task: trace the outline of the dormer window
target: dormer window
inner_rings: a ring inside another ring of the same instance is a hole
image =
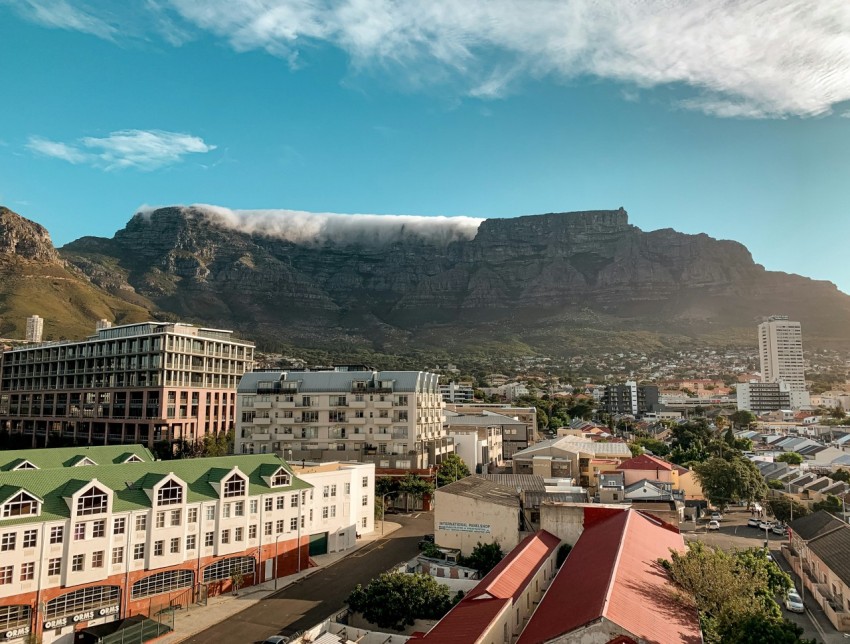
[[[107,512],[108,504],[108,494],[96,487],[93,487],[81,494],[77,501],[77,515],[87,515],[98,514]]]
[[[276,487],[289,486],[291,482],[291,476],[285,469],[281,468],[272,476],[271,487]]]
[[[144,462],[142,458],[135,454],[131,454],[128,458],[124,460],[124,463],[139,463]]]
[[[39,500],[26,492],[22,491],[13,496],[3,505],[2,514],[3,519],[8,518],[28,516],[36,516],[39,512]]]
[[[246,485],[245,480],[240,474],[234,474],[224,482],[224,491],[223,496],[226,498],[244,496],[246,493]]]
[[[15,471],[26,470],[35,470],[40,469],[28,460],[25,460],[11,469]]]
[[[82,458],[74,464],[75,467],[86,466],[94,466],[98,464],[90,458],[86,456]]]
[[[157,493],[157,506],[178,504],[183,502],[183,487],[177,482],[172,479],[168,479],[159,489]]]

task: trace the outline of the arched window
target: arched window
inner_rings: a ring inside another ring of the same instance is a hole
[[[168,505],[183,503],[183,487],[177,482],[172,479],[168,479],[159,489],[157,493],[157,505]]]
[[[192,586],[194,581],[194,573],[190,570],[171,570],[150,575],[135,582],[132,587],[132,599],[134,600],[183,588],[187,588]]]
[[[76,614],[102,608],[117,606],[119,601],[119,586],[94,586],[67,593],[47,602],[45,609],[44,616],[47,620]]]
[[[235,574],[241,574],[245,576],[254,575],[255,565],[255,559],[251,557],[242,556],[244,557],[234,557],[220,560],[206,567],[203,573],[203,583],[230,578]]]
[[[77,504],[77,515],[89,515],[103,513],[107,512],[108,504],[108,494],[96,487],[92,487],[81,495],[78,499]]]
[[[246,495],[246,483],[244,478],[238,474],[234,474],[224,482],[224,493],[223,495],[225,498],[242,496]]]

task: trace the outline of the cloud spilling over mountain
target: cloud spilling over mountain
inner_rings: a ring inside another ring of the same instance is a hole
[[[444,246],[452,242],[473,239],[483,219],[463,217],[320,213],[289,210],[235,210],[207,204],[194,204],[190,206],[179,206],[185,212],[198,214],[215,226],[253,235],[258,235],[304,245],[321,245],[325,244],[379,246],[386,245],[415,238],[435,245]],[[157,209],[144,206],[137,213],[147,218]]]

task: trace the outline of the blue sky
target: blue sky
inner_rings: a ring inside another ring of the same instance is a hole
[[[850,270],[841,241],[850,239],[850,4],[843,1],[623,2],[433,0],[427,4],[383,0],[149,0],[145,3],[60,0],[0,1],[0,80],[0,203],[48,227],[57,246],[84,235],[112,236],[141,205],[208,203],[235,209],[287,209],[322,212],[497,217],[562,211],[626,207],[632,223],[646,230],[665,228],[741,241],[765,267],[829,280],[850,293]]]

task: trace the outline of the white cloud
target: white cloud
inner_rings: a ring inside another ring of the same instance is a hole
[[[118,31],[115,27],[96,15],[96,10],[87,9],[82,3],[73,3],[68,0],[23,0],[13,6],[30,19],[34,21],[49,27],[84,32],[106,39],[112,39]]]
[[[201,138],[188,134],[155,130],[123,130],[110,133],[107,137],[85,137],[73,143],[66,143],[53,141],[39,137],[30,137],[27,147],[39,154],[56,158],[76,164],[86,163],[109,170],[124,168],[151,170],[181,161],[185,155],[196,153],[206,153],[214,150],[216,146],[205,143]]]
[[[169,15],[170,29],[207,31],[227,41],[238,51],[259,49],[295,62],[301,49],[325,41],[348,52],[356,69],[390,70],[416,85],[428,82],[461,86],[461,93],[482,98],[498,97],[514,91],[530,78],[551,77],[562,81],[590,77],[620,82],[632,89],[671,86],[687,88],[681,106],[721,117],[756,117],[811,116],[830,112],[833,105],[850,99],[850,2],[839,0],[559,0],[437,0],[418,2],[389,0],[159,0],[147,3],[147,11]],[[98,33],[98,20],[108,26],[117,23],[115,3],[104,0],[96,12],[91,3],[73,11],[69,0],[28,0],[23,6],[30,18],[45,24]],[[155,26],[159,19],[146,18],[145,22]]]
[[[483,219],[463,217],[357,214],[318,213],[286,210],[235,210],[207,204],[194,204],[185,208],[198,214],[218,226],[251,234],[275,238],[298,244],[376,245],[380,246],[413,238],[444,246],[453,241],[473,239]],[[137,212],[148,218],[157,208],[143,205]]]

